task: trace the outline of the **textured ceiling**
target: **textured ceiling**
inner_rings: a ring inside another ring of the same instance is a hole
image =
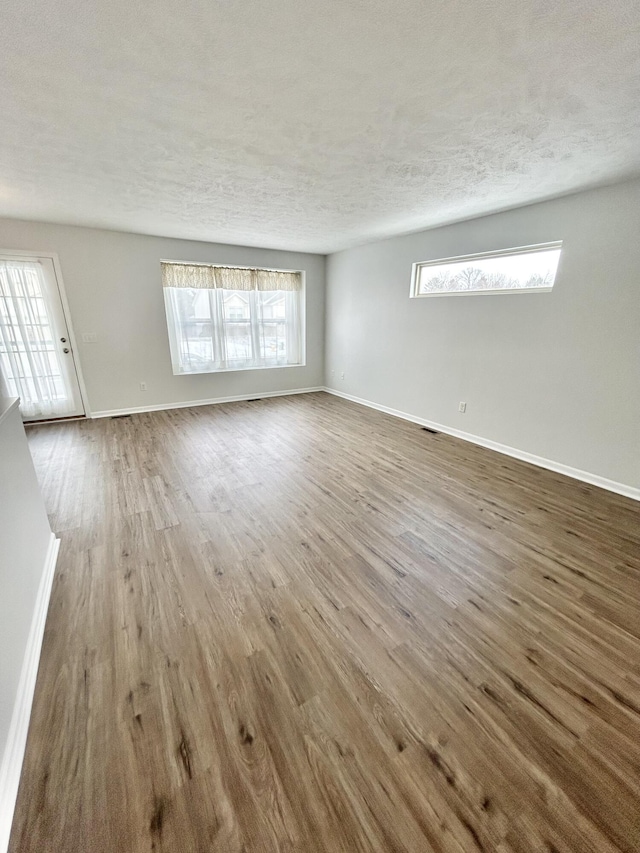
[[[224,242],[326,252],[374,239],[509,207],[640,174],[640,4],[635,0],[340,0],[155,0],[10,0],[3,5],[0,33],[0,215]]]

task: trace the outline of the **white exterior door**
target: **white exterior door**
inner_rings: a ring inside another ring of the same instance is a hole
[[[25,421],[81,416],[85,414],[72,348],[54,265],[51,258],[0,255],[0,369],[2,390],[7,396],[20,396],[20,410]]]

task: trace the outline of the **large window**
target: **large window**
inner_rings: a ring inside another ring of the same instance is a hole
[[[554,283],[562,245],[558,242],[500,251],[449,258],[414,264],[413,271],[411,295],[415,297],[455,294],[508,293],[550,291]]]
[[[162,262],[162,272],[173,372],[179,374],[300,365],[304,362],[302,324],[302,275],[298,272]]]

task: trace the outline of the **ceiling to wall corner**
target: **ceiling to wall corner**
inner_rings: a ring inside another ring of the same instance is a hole
[[[0,215],[178,237],[327,253],[360,243],[621,180],[640,173],[640,4],[635,0],[394,0],[158,0],[152,3],[117,0],[10,0],[3,8],[0,36]]]

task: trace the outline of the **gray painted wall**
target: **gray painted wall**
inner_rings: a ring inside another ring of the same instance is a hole
[[[5,219],[0,221],[0,249],[58,253],[90,406],[92,412],[202,400],[239,395],[254,395],[323,385],[324,372],[324,256],[154,237],[93,229]],[[186,260],[304,270],[306,274],[306,366],[180,376],[172,374],[160,273],[160,259]],[[97,333],[97,343],[82,344],[82,333]],[[147,392],[140,391],[140,382],[147,382]]]
[[[327,293],[326,384],[334,389],[636,488],[640,486],[640,181],[635,181],[339,252],[327,258]],[[557,240],[565,241],[553,293],[409,298],[411,267],[413,262]],[[458,413],[458,402],[467,401],[467,413]]]
[[[37,599],[52,535],[18,408],[9,409],[9,400],[0,397],[0,765],[5,757],[11,721],[15,705]],[[5,811],[7,803],[0,799],[0,850],[11,818]]]

